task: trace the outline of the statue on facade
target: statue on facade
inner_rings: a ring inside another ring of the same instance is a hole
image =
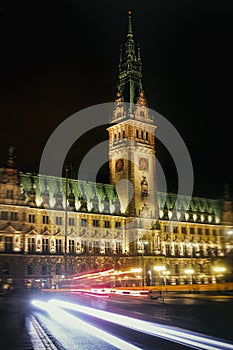
[[[119,90],[116,95],[116,97],[115,101],[117,104],[123,102],[123,97],[121,92]]]
[[[147,198],[148,196],[148,184],[145,176],[143,176],[143,178],[141,182],[141,194],[142,198]]]
[[[137,105],[142,106],[146,106],[147,104],[145,96],[144,91],[140,91],[139,95],[137,99]]]

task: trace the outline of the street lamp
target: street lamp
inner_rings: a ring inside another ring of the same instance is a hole
[[[163,270],[164,282],[165,287],[167,284],[167,280],[170,273],[170,271],[166,270],[164,272]]]
[[[224,267],[214,267],[214,269],[213,269],[216,274],[217,279],[218,278],[223,276],[226,271],[226,268]]]
[[[192,283],[191,278],[192,280],[192,276],[194,272],[194,269],[186,269],[184,270],[185,274],[187,274],[189,277],[189,282]]]
[[[145,278],[144,263],[144,257],[145,249],[145,245],[149,243],[145,240],[144,241],[144,237],[142,237],[138,240],[140,241],[141,249],[137,250],[140,252],[141,252],[142,256],[142,286],[146,285],[145,284]]]
[[[67,208],[68,190],[68,174],[69,168],[66,164],[65,169],[65,236],[64,253],[64,259],[65,275],[65,279],[68,275],[67,262]]]

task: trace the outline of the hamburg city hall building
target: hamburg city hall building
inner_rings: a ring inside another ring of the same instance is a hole
[[[220,199],[209,199],[159,192],[156,183],[156,155],[155,137],[156,119],[150,115],[143,87],[142,63],[139,45],[135,46],[131,20],[131,11],[128,15],[128,30],[125,43],[120,52],[118,84],[116,97],[108,128],[109,140],[109,184],[97,183],[71,178],[67,168],[65,177],[60,177],[38,174],[23,173],[17,167],[13,146],[9,149],[5,164],[0,168],[0,282],[16,287],[25,286],[36,286],[57,288],[65,278],[90,271],[110,269],[121,270],[133,269],[137,272],[131,286],[152,285],[179,285],[192,283],[209,284],[225,279],[228,272],[223,261],[232,250],[231,233],[233,233],[233,221],[232,204],[227,190]],[[117,191],[118,182],[125,184],[123,189]],[[128,285],[123,278],[117,282],[123,286]]]

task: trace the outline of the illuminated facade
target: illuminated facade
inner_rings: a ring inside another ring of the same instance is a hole
[[[142,83],[142,65],[139,46],[135,49],[130,13],[129,12],[128,32],[125,46],[120,55],[118,90],[114,109],[109,127],[109,158],[110,184],[93,183],[66,178],[27,174],[21,172],[17,169],[13,149],[10,149],[6,165],[0,169],[0,266],[1,280],[11,282],[17,285],[42,283],[46,286],[57,285],[65,275],[71,275],[90,270],[114,267],[118,269],[130,267],[144,267],[143,279],[139,279],[138,284],[159,284],[163,283],[182,284],[191,282],[206,283],[216,282],[216,273],[213,268],[222,264],[224,258],[232,249],[232,242],[229,238],[233,230],[232,202],[226,192],[223,199],[215,200],[193,197],[190,202],[188,197],[157,192],[155,154],[155,124],[149,113]],[[176,199],[178,203],[178,210],[173,210]],[[181,211],[187,207],[185,215],[181,217]],[[127,109],[124,100],[130,103]]]

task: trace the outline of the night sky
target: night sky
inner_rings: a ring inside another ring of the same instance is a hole
[[[79,110],[97,104],[115,101],[120,44],[126,40],[128,0],[68,1],[41,1],[28,2],[18,1],[15,5],[8,0],[0,9],[1,43],[0,68],[0,89],[1,139],[0,166],[5,163],[9,146],[13,145],[16,149],[18,167],[25,171],[38,171],[41,154],[50,135],[61,122]],[[224,183],[229,184],[231,193],[233,189],[231,168],[232,164],[231,128],[230,124],[232,117],[232,35],[233,1],[227,0],[133,0],[132,5],[133,28],[135,41],[140,43],[143,66],[144,87],[149,107],[166,117],[176,128],[185,142],[190,153],[194,169],[194,195],[213,198],[222,196]],[[73,146],[68,158],[76,167],[87,149],[107,138],[107,133],[103,129],[94,140],[92,135]],[[167,174],[170,192],[175,188],[172,166],[169,166],[169,158],[162,146],[158,144],[158,157]],[[100,180],[107,182],[106,166],[100,172]]]

